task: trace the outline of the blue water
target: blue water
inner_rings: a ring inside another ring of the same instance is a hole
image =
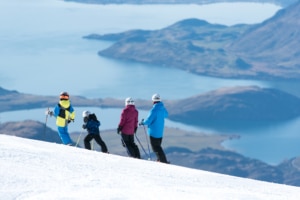
[[[81,38],[92,33],[104,34],[125,31],[131,29],[142,29],[153,30],[163,28],[183,19],[192,18],[204,19],[211,23],[230,25],[241,23],[253,24],[261,22],[273,15],[280,7],[270,4],[248,3],[223,3],[204,5],[146,5],[142,6],[126,5],[88,5],[52,0],[11,0],[0,2],[0,86],[6,89],[15,90],[25,93],[56,96],[62,91],[68,91],[71,95],[80,95],[90,98],[98,98],[111,97],[124,99],[129,96],[136,98],[150,99],[153,93],[160,93],[163,99],[181,99],[223,87],[250,85],[278,88],[296,95],[300,97],[299,83],[240,80],[223,79],[200,76],[174,69],[127,62],[122,62],[98,56],[96,52],[109,46],[111,42],[86,40]],[[300,155],[300,148],[297,143],[300,139],[298,132],[300,128],[300,119],[295,119],[287,122],[237,130],[232,127],[225,129],[217,126],[207,127],[193,127],[167,120],[167,125],[191,130],[204,131],[210,134],[219,133],[242,135],[241,139],[225,142],[224,145],[253,158],[257,158],[270,163],[277,163],[289,157]],[[44,122],[44,109],[0,113],[0,122],[28,119],[38,120]],[[119,117],[120,109],[108,109],[92,108],[98,112],[103,113],[103,129],[115,128]],[[81,123],[74,123],[71,131],[81,130]],[[55,129],[54,121],[48,125]],[[78,108],[79,115],[84,108]],[[142,115],[146,116],[146,111],[141,111]]]
[[[63,90],[69,91],[70,95],[81,95],[92,98],[107,97],[123,98],[130,96],[137,98],[149,98],[154,93],[161,93],[162,98],[175,99],[187,97],[224,86],[249,85],[256,85],[268,87],[269,83],[241,80],[226,80],[203,77],[173,69],[154,66],[146,66],[142,64],[122,62],[97,56],[98,51],[107,47],[111,44],[107,42],[83,40],[83,36],[93,33],[108,33],[124,31],[131,29],[155,29],[162,28],[184,19],[194,17],[207,20],[212,23],[220,23],[228,25],[239,23],[252,23],[259,22],[273,15],[280,7],[269,4],[235,3],[237,4],[216,4],[200,6],[196,5],[149,5],[145,6],[123,5],[89,5],[49,0],[32,0],[26,1],[18,0],[0,1],[0,85],[5,88],[16,90],[21,92],[48,95],[56,95]],[[257,14],[253,15],[250,8],[255,9]],[[218,14],[221,9],[224,15]]]

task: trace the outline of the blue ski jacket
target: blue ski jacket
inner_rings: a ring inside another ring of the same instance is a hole
[[[168,117],[168,113],[162,102],[156,102],[153,106],[143,124],[148,126],[148,135],[153,137],[156,138],[161,138],[163,137],[164,127],[164,119]]]
[[[93,120],[89,119],[91,120],[88,120],[86,124],[86,128],[89,134],[98,134],[100,133],[99,126],[101,125],[100,121]]]

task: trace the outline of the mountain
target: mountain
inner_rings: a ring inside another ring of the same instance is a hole
[[[299,187],[296,187],[230,176],[155,162],[130,158],[114,155],[101,153],[58,144],[50,143],[4,135],[0,135],[0,141],[1,163],[0,168],[1,186],[0,193],[1,199],[41,199],[45,200],[56,199],[128,199],[132,200],[139,199],[149,200],[161,198],[166,199],[204,199],[227,200],[235,199],[254,200],[280,200],[284,199],[295,200],[299,198],[300,192]]]
[[[247,25],[240,25],[228,27],[223,25],[215,24],[211,24],[203,20],[194,19],[183,20],[163,29],[154,31],[134,30],[118,34],[109,34],[101,35],[93,34],[83,37],[87,39],[105,40],[116,41],[113,45],[108,48],[98,52],[99,55],[116,59],[146,63],[152,65],[157,65],[176,68],[201,75],[227,77],[243,77],[254,76],[246,70],[251,66],[240,58],[225,51],[225,46],[230,43],[250,27]]]
[[[48,127],[43,124],[40,123],[32,120],[25,120],[27,121],[17,122],[12,122],[2,123],[0,124],[0,128],[1,134],[10,135],[26,138],[44,141],[57,143],[61,143],[61,141],[56,131],[54,131]]]
[[[300,157],[296,157],[298,158],[293,158],[285,161],[281,163],[278,167],[281,171],[285,172],[283,177],[285,181],[285,184],[292,185],[296,185],[300,186],[300,185],[298,185],[300,182]]]
[[[169,118],[172,120],[196,125],[200,123],[205,123],[208,121],[223,121],[227,122],[248,121],[269,121],[284,120],[294,118],[300,115],[300,100],[299,98],[284,92],[275,89],[261,88],[254,86],[247,86],[243,87],[223,88],[185,99],[182,99],[168,105],[170,114]]]
[[[300,2],[299,2],[285,9],[279,11],[275,16],[268,20],[251,28],[245,32],[237,39],[236,39],[226,48],[243,59],[250,62],[253,67],[261,71],[274,71],[273,73],[279,76],[286,74],[287,78],[292,77],[299,77],[300,61],[300,50],[299,48],[300,34],[299,30],[300,26]]]
[[[157,65],[176,68],[200,75],[227,78],[271,80],[276,80],[283,79],[287,80],[300,79],[299,50],[300,41],[299,26],[300,0],[286,8],[281,10],[273,17],[260,24],[246,25],[225,26],[216,24],[211,24],[205,21],[197,19],[189,19],[183,20],[160,30],[149,31],[143,30],[133,30],[122,33],[101,35],[93,34],[83,37],[87,39],[109,40],[114,41],[114,44],[108,48],[98,52],[99,55],[116,59],[146,63],[152,65]]]

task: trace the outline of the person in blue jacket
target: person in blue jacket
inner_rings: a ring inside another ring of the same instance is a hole
[[[154,94],[152,97],[153,106],[148,115],[146,119],[141,121],[140,125],[147,125],[148,128],[147,131],[150,138],[150,143],[153,151],[156,155],[157,157],[157,161],[164,163],[169,163],[166,158],[165,154],[161,146],[163,137],[164,129],[164,124],[165,118],[169,117],[168,116],[168,113],[162,102],[159,94]]]
[[[73,145],[73,142],[70,137],[68,130],[68,126],[71,121],[75,122],[74,121],[75,117],[75,112],[73,107],[69,99],[69,94],[66,92],[61,92],[60,94],[60,98],[59,103],[55,106],[54,111],[49,111],[51,110],[46,111],[46,115],[54,116],[56,119],[56,123],[58,130],[59,137],[61,138],[63,144],[68,145]]]

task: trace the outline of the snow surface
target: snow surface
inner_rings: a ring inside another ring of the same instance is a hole
[[[1,183],[0,192],[0,200],[6,200],[15,199],[19,200],[28,199],[44,200],[51,199],[112,199],[117,200],[136,199],[140,200],[153,199],[157,200],[162,199],[186,199],[225,200],[229,199],[246,200],[270,200],[274,199],[283,200],[287,199],[291,200],[300,198],[300,187],[289,186],[230,176],[172,165],[165,164],[146,160],[142,160],[116,155],[102,153],[64,145],[33,140],[0,134],[0,157],[1,161],[0,170]]]

